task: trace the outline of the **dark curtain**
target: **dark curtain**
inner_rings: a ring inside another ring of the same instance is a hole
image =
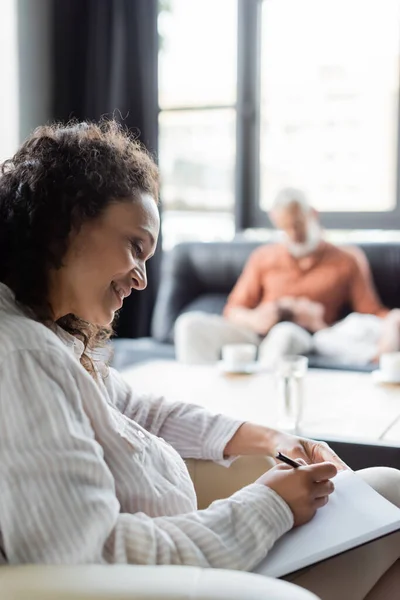
[[[158,129],[157,72],[158,67],[157,0],[53,0],[53,118],[64,121],[72,118],[97,120],[103,115],[112,115],[131,129],[136,130],[140,139],[153,154],[157,152]],[[122,337],[139,337],[149,335],[151,317],[158,285],[161,248],[160,239],[157,253],[148,264],[148,288],[141,292],[133,292],[125,301],[117,323],[117,336]]]

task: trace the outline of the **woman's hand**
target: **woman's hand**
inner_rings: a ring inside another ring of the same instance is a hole
[[[277,432],[273,439],[274,443],[273,456],[280,452],[289,456],[294,459],[302,459],[307,464],[313,464],[328,461],[334,464],[338,470],[350,469],[332,450],[327,443],[313,440],[296,436],[282,432]]]
[[[334,484],[329,480],[336,475],[337,471],[336,467],[332,463],[327,462],[295,468],[290,467],[282,464],[272,468],[256,481],[274,490],[288,505],[293,513],[294,521],[294,526],[302,525],[312,519],[318,509],[327,504],[329,495],[334,491]]]
[[[237,431],[226,446],[224,454],[227,456],[242,455],[268,455],[275,458],[279,451],[289,456],[294,459],[301,459],[307,464],[321,463],[325,461],[332,462],[338,470],[350,469],[333,451],[326,443],[300,437],[252,423],[245,422]]]

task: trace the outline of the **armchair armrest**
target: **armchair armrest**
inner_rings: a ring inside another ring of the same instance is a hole
[[[276,464],[272,458],[267,456],[243,456],[234,461],[228,468],[215,463],[211,461],[198,460],[190,459],[185,461],[195,488],[197,496],[199,509],[204,509],[215,500],[228,497],[241,488],[252,483],[265,472],[270,468]]]
[[[319,600],[314,594],[286,582],[249,573],[192,567],[172,566],[128,566],[124,565],[108,566],[91,565],[66,567],[44,566],[0,567],[0,596],[2,600]]]

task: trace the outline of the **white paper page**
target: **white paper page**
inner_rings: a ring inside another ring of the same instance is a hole
[[[384,535],[400,529],[400,509],[389,502],[376,492],[358,476],[349,470],[338,474],[334,479],[335,489],[326,506],[318,510],[316,515],[310,522],[287,533],[276,543],[267,556],[253,571],[268,576],[280,577],[335,555]]]

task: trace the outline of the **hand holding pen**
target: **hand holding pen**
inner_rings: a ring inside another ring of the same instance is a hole
[[[332,463],[326,462],[303,466],[286,455],[279,453],[276,458],[285,464],[278,465],[265,473],[257,482],[267,486],[276,492],[286,503],[292,511],[294,520],[294,526],[303,524],[312,519],[318,509],[327,504],[329,496],[334,490],[334,484],[329,480],[336,475],[337,469]]]
[[[280,452],[277,453],[276,459],[281,461],[288,465],[294,467],[292,468],[297,468],[301,466],[304,466],[299,462],[297,462],[289,457]]]

